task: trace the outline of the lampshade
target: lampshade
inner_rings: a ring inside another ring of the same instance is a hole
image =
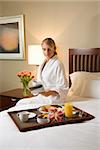
[[[29,45],[28,48],[28,64],[40,65],[43,61],[45,57],[44,58],[43,52],[41,46],[42,45]]]

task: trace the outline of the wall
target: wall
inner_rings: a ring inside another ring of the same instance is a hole
[[[2,9],[2,5],[0,1],[0,15],[1,17]]]
[[[100,46],[100,1],[98,4],[98,10],[97,8],[98,11],[96,16],[97,28],[97,44],[99,48]]]
[[[2,89],[2,80],[3,82],[2,77],[2,61],[0,64],[0,89]],[[0,16],[2,16],[2,5],[0,1]]]
[[[26,52],[27,50],[27,46],[30,44],[40,44],[42,40],[46,37],[52,37],[56,41],[59,51],[58,49],[58,54],[60,58],[63,62],[65,66],[66,70],[66,74],[68,74],[68,48],[75,48],[94,47],[98,47],[100,46],[99,42],[100,38],[100,30],[98,24],[100,25],[100,12],[99,10],[100,6],[100,2],[2,2],[2,16],[8,16],[24,14],[25,16],[25,22],[26,44]],[[15,88],[20,86],[18,78],[16,77],[16,73],[21,70],[34,70],[34,72],[36,68],[27,64],[27,60],[23,61],[9,61],[5,60],[7,61],[0,61],[0,66],[2,69],[2,71],[0,75],[0,84],[2,81],[2,86],[1,91],[6,91],[4,90]]]

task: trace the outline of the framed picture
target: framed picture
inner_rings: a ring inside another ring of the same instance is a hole
[[[25,41],[24,32],[24,20],[23,15],[19,15],[17,16],[12,16],[4,17],[0,17],[0,59],[24,59],[25,55],[25,43],[24,39]]]

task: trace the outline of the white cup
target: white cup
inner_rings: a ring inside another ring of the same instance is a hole
[[[20,112],[17,114],[19,118],[22,122],[27,122],[28,120],[29,112],[25,111],[21,112]]]

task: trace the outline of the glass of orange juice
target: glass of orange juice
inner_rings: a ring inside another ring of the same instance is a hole
[[[72,113],[73,105],[70,103],[65,103],[64,106],[64,112],[66,117],[72,117]]]

